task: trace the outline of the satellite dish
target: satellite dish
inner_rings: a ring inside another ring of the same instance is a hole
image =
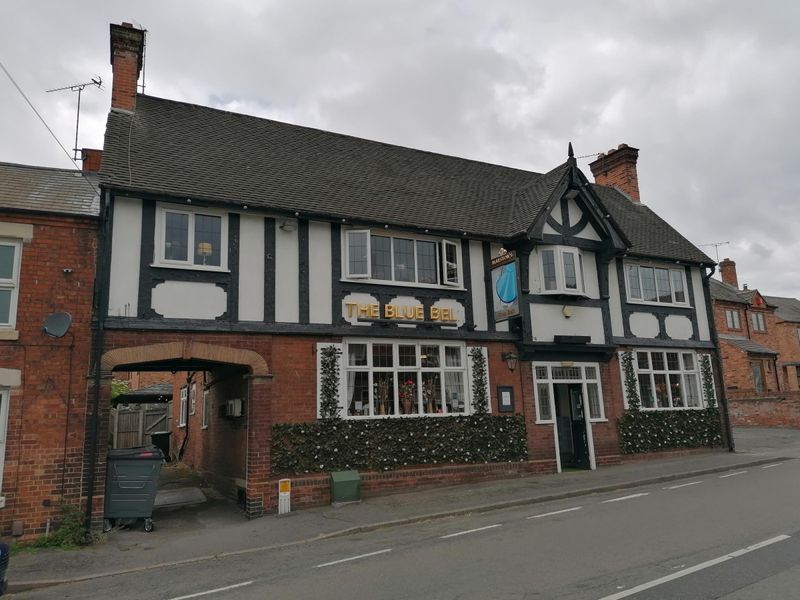
[[[43,328],[44,332],[49,336],[57,338],[63,337],[68,331],[72,321],[72,318],[70,314],[65,312],[57,312],[49,315],[45,320]]]

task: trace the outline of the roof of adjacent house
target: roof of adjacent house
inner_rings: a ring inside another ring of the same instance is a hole
[[[287,212],[297,212],[305,216],[340,219],[468,234],[473,237],[504,239],[524,235],[571,166],[568,162],[544,174],[373,141],[292,124],[138,94],[135,112],[111,110],[107,123],[101,177],[102,183],[115,189]],[[619,221],[632,244],[631,254],[709,264],[714,262],[644,205],[635,204],[616,189],[593,186],[612,217]]]
[[[124,403],[156,403],[167,402],[172,399],[173,391],[173,387],[171,383],[159,383],[137,389],[128,391],[121,394],[113,399],[115,404]]]
[[[98,189],[99,179],[97,175],[92,173],[83,173],[77,170],[41,167],[0,162],[0,208],[95,217],[99,215],[99,194]]]
[[[759,354],[778,355],[779,353],[750,339],[736,336],[724,335],[720,334],[718,337],[722,341],[730,343],[744,351],[751,354]]]
[[[775,314],[779,320],[791,322],[800,323],[800,299],[787,297],[769,296],[764,296],[765,300],[771,305],[776,307]]]
[[[710,290],[712,299],[742,304],[750,304],[750,299],[743,296],[741,291],[734,287],[724,282],[711,278],[710,281]]]

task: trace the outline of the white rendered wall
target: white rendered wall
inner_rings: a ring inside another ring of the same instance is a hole
[[[706,341],[710,340],[710,333],[706,305],[706,300],[703,288],[701,270],[693,267],[691,273],[694,295],[695,307],[698,325],[698,332],[699,340]]]
[[[239,321],[264,321],[264,260],[265,256],[264,239],[264,218],[256,215],[240,215],[239,272]]]
[[[299,319],[299,256],[297,220],[284,220],[277,223],[287,223],[287,229],[294,229],[290,232],[276,226],[275,241],[275,317],[277,322],[290,322],[297,323]]]
[[[624,326],[622,314],[620,290],[619,288],[617,267],[616,262],[612,260],[609,264],[608,274],[609,276],[609,305],[611,321],[612,336],[619,337],[624,337]]]
[[[605,340],[602,317],[602,310],[598,307],[587,307],[569,306],[572,315],[568,318],[564,316],[562,305],[530,304],[532,329],[532,341],[537,342],[553,342],[556,335],[590,336],[592,344],[603,344]]]
[[[138,310],[138,294],[139,284],[142,217],[142,203],[141,199],[117,197],[114,202],[110,279],[109,284],[109,316],[125,316],[136,317]]]
[[[484,263],[482,248],[482,243],[478,241],[469,241],[470,271],[472,289],[468,291],[472,294],[473,316],[477,331],[487,331],[488,327],[487,316],[487,300],[485,292],[485,278],[486,266]]]
[[[328,324],[332,323],[332,313],[331,296],[332,292],[331,255],[331,229],[329,223],[319,222],[310,222],[309,227],[309,322],[314,323],[321,323]],[[338,272],[335,276],[339,276]]]

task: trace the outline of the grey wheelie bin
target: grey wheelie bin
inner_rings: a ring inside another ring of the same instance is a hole
[[[144,519],[144,531],[149,532],[153,530],[152,514],[163,457],[161,450],[155,446],[144,446],[135,448],[115,449],[108,451],[103,527],[106,532],[111,529],[112,521]]]

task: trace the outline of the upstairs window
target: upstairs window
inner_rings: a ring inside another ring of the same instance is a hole
[[[227,219],[225,213],[209,210],[187,211],[160,206],[157,213],[156,242],[157,264],[161,266],[215,270],[221,270],[227,268]]]
[[[752,312],[751,315],[751,319],[753,330],[759,332],[766,332],[766,326],[764,313],[758,312]]]
[[[583,265],[582,255],[578,249],[554,246],[540,249],[542,280],[542,288],[541,293],[582,294],[584,290]]]
[[[729,329],[740,329],[740,316],[738,310],[725,309],[726,324]]]
[[[374,234],[367,230],[352,230],[346,232],[346,277],[407,284],[441,285],[460,286],[461,280],[459,254],[459,245],[449,240],[436,240]]]
[[[629,301],[634,302],[667,304],[688,305],[688,300],[686,291],[685,272],[680,268],[676,269],[636,264],[625,264],[625,271]]]
[[[16,322],[17,304],[19,281],[19,272],[21,248],[21,241],[0,240],[0,328],[13,328]]]

